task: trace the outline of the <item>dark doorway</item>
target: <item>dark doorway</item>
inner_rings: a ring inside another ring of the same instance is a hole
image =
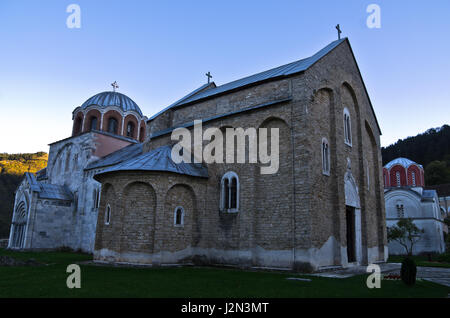
[[[346,227],[347,249],[347,253],[348,261],[349,263],[354,262],[356,261],[355,248],[355,208],[348,206],[346,206]]]

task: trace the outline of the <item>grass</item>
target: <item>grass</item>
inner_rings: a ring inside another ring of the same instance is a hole
[[[416,255],[412,256],[417,266],[433,267],[450,268],[450,256],[449,252],[444,254],[435,255],[431,255],[431,260],[429,260],[428,256],[424,255]],[[404,260],[404,256],[398,255],[392,255],[390,256],[389,257],[388,262],[393,263],[400,263]]]
[[[446,297],[450,292],[450,288],[425,281],[418,281],[414,287],[408,287],[400,281],[381,281],[381,289],[367,289],[366,284],[367,274],[344,279],[339,279],[316,277],[286,273],[236,270],[235,269],[182,267],[174,268],[132,268],[86,265],[81,265],[81,289],[67,289],[66,282],[68,275],[66,268],[68,264],[92,259],[89,255],[63,252],[16,252],[0,250],[0,255],[7,255],[24,260],[31,258],[50,265],[33,267],[0,267],[0,297],[147,297],[167,298],[178,297],[184,298],[263,297],[284,298],[309,297]],[[308,277],[312,282],[286,280],[286,277]]]

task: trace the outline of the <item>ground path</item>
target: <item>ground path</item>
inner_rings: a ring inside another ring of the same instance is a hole
[[[417,278],[419,278],[441,284],[450,287],[450,268],[430,267],[423,267],[417,266]],[[342,269],[335,268],[325,269],[318,273],[310,274],[316,276],[335,278],[345,278],[368,273],[366,272],[367,266],[353,266],[348,268]],[[395,274],[399,275],[400,273],[401,263],[385,263],[383,264],[377,264],[380,266],[382,274]]]

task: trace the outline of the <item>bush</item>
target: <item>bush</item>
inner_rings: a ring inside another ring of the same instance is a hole
[[[415,284],[417,270],[416,265],[413,259],[409,257],[407,257],[402,261],[401,272],[401,278],[404,283],[409,286],[411,286]]]

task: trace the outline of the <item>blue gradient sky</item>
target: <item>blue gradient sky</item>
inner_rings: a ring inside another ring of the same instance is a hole
[[[48,143],[70,136],[72,127],[71,111],[95,93],[111,89],[110,83],[117,80],[120,86],[119,91],[131,97],[148,117],[207,81],[204,72],[211,71],[218,85],[311,55],[338,37],[334,26],[339,22],[345,36],[349,37],[382,130],[382,145],[386,146],[397,140],[450,122],[450,38],[450,1],[251,1],[193,1],[178,1],[46,0],[38,1],[0,0],[0,152],[25,152],[48,151]],[[381,6],[381,29],[369,29],[366,25],[366,7],[373,2]],[[66,8],[71,2],[81,6],[81,29],[66,28]]]

